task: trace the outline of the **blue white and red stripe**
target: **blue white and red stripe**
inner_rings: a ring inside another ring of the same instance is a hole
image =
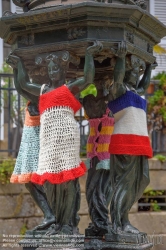
[[[112,135],[110,144],[109,149],[110,154],[118,154],[139,155],[143,155],[148,157],[152,157],[152,149],[151,147],[147,129],[146,112],[146,101],[138,95],[131,91],[126,91],[126,93],[113,101],[109,102],[108,107],[113,112],[115,120],[114,131]]]

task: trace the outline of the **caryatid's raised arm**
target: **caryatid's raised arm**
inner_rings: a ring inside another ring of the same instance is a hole
[[[154,64],[151,64],[147,65],[144,73],[143,77],[138,85],[138,88],[136,90],[137,94],[141,95],[140,96],[145,94],[146,91],[150,83],[151,75],[152,68],[153,70],[157,65],[156,61]]]
[[[144,73],[143,77],[140,82],[139,81],[139,71],[140,65],[137,65],[135,69],[133,65],[133,68],[128,71],[126,71],[126,56],[127,50],[125,42],[121,42],[118,47],[117,53],[113,48],[112,50],[117,57],[115,66],[114,71],[114,82],[112,86],[110,88],[110,93],[108,98],[109,100],[113,100],[119,97],[126,92],[126,86],[133,89],[138,95],[144,95],[149,85],[150,81],[151,73],[152,69],[156,67],[157,63],[147,65]],[[133,73],[134,77],[135,78],[131,80],[129,76],[129,75]],[[135,71],[136,70],[138,71],[136,75]],[[139,84],[137,86],[137,81]]]
[[[11,65],[14,69],[14,80],[15,86],[20,95],[24,95],[25,98],[29,100],[31,100],[32,96],[39,96],[40,94],[40,90],[41,86],[37,84],[33,83],[31,83],[29,77],[23,64],[21,59],[18,57],[14,55],[10,54],[7,59],[7,63]]]
[[[108,99],[110,100],[108,101],[113,100],[119,97],[126,92],[126,88],[123,82],[124,82],[125,72],[126,71],[125,67],[126,61],[125,59],[127,51],[126,43],[123,40],[122,42],[118,44],[118,50],[116,51],[113,49],[111,49],[117,57],[115,66],[114,71],[114,80],[113,84],[110,88],[110,93]]]
[[[30,93],[22,89],[21,86],[20,82],[18,80],[18,71],[17,66],[18,60],[19,58],[13,55],[9,55],[6,61],[6,63],[10,65],[13,69],[14,77],[14,84],[16,89],[18,93],[26,99],[30,101],[35,104],[39,103],[38,102],[38,97],[37,97]]]
[[[93,43],[93,45],[87,48],[85,56],[84,72],[84,76],[80,78],[79,77],[76,81],[72,81],[74,82],[68,84],[68,87],[74,95],[78,94],[79,93],[87,87],[88,85],[93,83],[94,82],[95,70],[94,60],[93,55],[101,51],[103,47],[101,43],[97,41]]]

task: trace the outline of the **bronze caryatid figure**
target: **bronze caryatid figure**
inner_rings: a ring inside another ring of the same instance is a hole
[[[111,192],[110,185],[110,173],[111,169],[110,164],[110,155],[108,151],[111,135],[113,131],[114,125],[114,119],[111,111],[107,108],[108,101],[106,101],[106,97],[108,94],[107,87],[107,83],[110,87],[111,82],[108,76],[103,77],[103,79],[101,75],[101,79],[95,82],[97,92],[97,96],[90,94],[83,98],[83,105],[86,115],[86,119],[88,119],[90,128],[90,132],[87,143],[87,157],[86,164],[88,168],[88,173],[86,183],[86,197],[88,204],[89,214],[92,222],[89,226],[85,231],[85,237],[103,237],[109,230],[110,223],[108,217],[108,206],[110,202],[110,196]]]
[[[109,151],[111,153],[110,160],[111,171],[110,171],[112,195],[110,210],[112,221],[112,230],[117,233],[124,233],[139,234],[139,230],[131,225],[128,218],[128,214],[133,204],[141,197],[144,190],[149,183],[148,157],[152,157],[152,150],[147,132],[146,113],[146,100],[139,96],[144,94],[149,84],[151,75],[151,69],[156,65],[148,65],[143,69],[145,65],[138,57],[136,61],[131,55],[131,69],[126,70],[126,55],[127,51],[126,44],[122,42],[115,54],[117,56],[116,63],[114,70],[114,84],[110,87],[109,100],[108,106],[114,115],[115,121],[114,129],[110,144]],[[143,79],[139,81],[140,71],[144,72]]]
[[[19,94],[23,97],[29,101],[26,107],[25,121],[23,131],[20,147],[15,166],[13,173],[10,179],[10,182],[13,183],[25,184],[25,186],[30,193],[33,199],[37,205],[42,211],[44,216],[44,220],[38,225],[32,229],[33,231],[40,230],[44,230],[48,228],[52,224],[56,221],[52,210],[49,205],[43,186],[36,184],[31,182],[31,178],[32,174],[37,170],[39,153],[39,139],[40,123],[40,119],[38,107],[39,98],[36,96],[22,89],[20,83],[17,78],[18,74],[17,64],[19,59],[11,54],[6,61],[9,65],[13,67],[14,79],[15,88]]]
[[[47,181],[56,186],[56,197],[55,204],[51,203],[51,207],[55,209],[54,211],[56,219],[56,225],[58,226],[49,232],[51,234],[59,233],[68,234],[73,234],[73,229],[71,225],[71,222],[73,214],[73,204],[75,204],[76,195],[78,192],[78,184],[77,186],[78,177],[82,176],[86,172],[86,168],[79,158],[79,153],[80,143],[78,127],[74,118],[74,113],[82,106],[76,98],[79,93],[91,83],[94,81],[95,69],[93,55],[102,49],[101,43],[95,41],[94,45],[87,48],[85,57],[84,76],[66,84],[66,74],[70,58],[69,52],[65,51],[52,52],[51,54],[42,54],[36,57],[36,65],[46,64],[48,68],[48,74],[51,82],[48,84],[41,85],[30,82],[28,75],[21,60],[18,57],[17,70],[17,80],[23,90],[37,97],[40,97],[39,106],[41,126],[40,131],[40,143],[39,162],[37,172],[32,174],[31,181],[42,186]],[[12,55],[10,57],[12,60]]]

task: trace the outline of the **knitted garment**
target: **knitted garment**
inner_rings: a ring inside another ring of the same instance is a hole
[[[21,142],[19,152],[17,157],[15,166],[14,171],[10,179],[11,184],[12,183],[26,183],[30,181],[31,179],[32,173],[36,172],[37,170],[38,165],[39,149],[39,141],[40,121],[40,116],[30,116],[27,107],[26,109],[25,120],[24,125]]]
[[[79,154],[80,146],[80,135],[78,126],[76,120],[74,119],[74,115],[81,107],[81,105],[67,87],[64,85],[57,88],[50,92],[40,95],[39,108],[41,116],[40,142],[39,163],[37,172],[32,175],[31,181],[38,184],[42,185],[44,182],[48,181],[53,184],[59,184],[67,181],[72,180],[81,176],[86,172],[86,168],[83,162],[81,162]]]
[[[146,113],[146,101],[138,95],[131,91],[126,91],[126,93],[115,100],[108,103],[108,107],[112,110],[115,118],[115,125],[113,134],[111,138],[111,142],[109,148],[109,152],[112,154],[118,154],[137,155],[141,155],[149,157],[152,157],[152,150],[149,139],[147,130]]]
[[[90,166],[90,161],[93,157],[97,156],[100,161],[97,165],[95,169],[110,169],[110,160],[109,146],[114,127],[114,118],[110,117],[106,114],[101,118],[93,119],[89,120],[90,129],[90,133],[87,144],[87,168],[91,167]],[[101,125],[101,129],[99,132],[99,125]]]

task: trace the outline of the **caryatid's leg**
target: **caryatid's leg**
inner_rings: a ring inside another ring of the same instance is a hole
[[[149,178],[149,168],[148,161],[147,157],[143,156],[139,156],[139,157],[135,156],[132,160],[134,166],[135,164],[136,166],[134,173],[134,181],[133,185],[129,191],[130,191],[130,195],[129,192],[125,194],[127,196],[131,195],[129,200],[127,197],[124,197],[125,203],[121,206],[123,206],[122,213],[123,214],[122,218],[122,222],[123,230],[130,233],[137,233],[138,229],[137,232],[130,223],[128,216],[128,214],[130,210],[134,203],[138,201],[141,197],[145,189],[148,185],[150,181]]]
[[[105,196],[109,193],[108,190],[108,185],[110,184],[109,179],[110,179],[109,170],[102,169],[98,170],[96,170],[96,166],[99,161],[97,157],[96,157],[92,159],[92,166],[88,171],[88,175],[86,185],[86,196],[88,204],[90,217],[92,221],[94,230],[95,230],[97,234],[102,234],[102,235],[108,232],[108,226],[109,222],[108,217],[108,203],[107,196]]]
[[[77,228],[79,221],[78,211],[80,207],[80,189],[79,180],[77,177],[77,179],[60,184],[52,184],[47,182],[44,186],[46,191],[47,196],[51,207],[57,219],[57,225],[52,228],[48,230],[47,234],[49,235],[53,235],[57,233],[60,234],[60,233],[67,234],[73,234],[78,233]]]
[[[51,208],[50,208],[49,204],[47,200],[46,193],[45,195],[44,188],[42,186],[35,184],[31,182],[27,183],[26,182],[25,186],[30,193],[33,199],[36,203],[38,206],[42,211],[44,215],[44,219],[41,224],[40,224],[33,229],[34,230],[38,230],[47,228],[47,227],[56,222],[56,220]]]
[[[71,219],[74,215],[76,202],[76,181],[74,180],[73,180],[60,184],[60,186],[61,192],[59,193],[58,195],[60,199],[60,195],[59,194],[61,193],[61,194],[63,198],[62,203],[61,210],[57,219],[61,226],[61,230],[60,230],[59,234],[73,234],[73,228],[71,224],[70,226]]]
[[[144,190],[149,182],[148,167],[146,161],[142,160],[145,158],[142,156],[118,155],[111,155],[111,165],[112,167],[110,172],[111,180],[112,194],[110,211],[112,220],[113,228],[116,232],[120,231],[124,231],[130,233],[134,233],[138,234],[139,230],[132,226],[128,218],[128,214],[130,210],[133,205],[141,196]]]
[[[80,216],[79,216],[78,212],[80,208],[81,198],[81,193],[79,179],[78,177],[75,181],[74,179],[75,185],[75,192],[76,190],[75,202],[73,209],[72,217],[71,218],[70,223],[73,228],[73,233],[75,234],[79,233],[78,225],[80,220]]]

